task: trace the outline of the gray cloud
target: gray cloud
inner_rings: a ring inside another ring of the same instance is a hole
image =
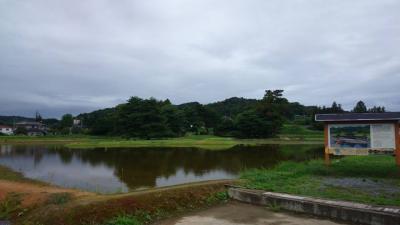
[[[47,116],[59,116],[64,113],[77,113],[110,106],[123,102],[130,96],[169,98],[175,103],[190,101],[211,102],[234,96],[261,98],[265,89],[285,89],[288,99],[306,104],[329,105],[334,99],[350,109],[361,98],[369,105],[385,105],[390,110],[400,110],[400,102],[398,98],[400,79],[400,2],[396,0],[367,0],[345,1],[322,0],[270,1],[257,0],[245,1],[224,0],[214,1],[177,0],[119,1],[104,0],[68,1],[34,0],[30,1],[0,0],[0,114],[32,115],[37,109]]]

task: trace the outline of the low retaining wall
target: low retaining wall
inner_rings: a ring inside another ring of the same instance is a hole
[[[338,201],[326,200],[308,197],[302,197],[293,195],[260,191],[233,187],[229,187],[228,192],[230,197],[236,200],[253,204],[275,207],[291,211],[310,214],[358,224],[375,225],[400,225],[400,208],[374,206],[343,201]]]

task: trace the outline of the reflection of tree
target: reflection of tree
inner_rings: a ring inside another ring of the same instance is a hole
[[[69,164],[72,160],[74,153],[72,151],[65,149],[59,149],[57,152],[61,160],[64,164]]]
[[[160,177],[167,178],[176,174],[178,170],[183,170],[186,174],[191,173],[200,176],[210,171],[221,170],[229,173],[236,174],[245,168],[266,167],[270,167],[283,160],[303,160],[319,156],[323,152],[321,147],[313,147],[302,145],[279,146],[275,145],[267,145],[254,147],[236,146],[229,150],[221,151],[216,151],[202,150],[190,148],[150,148],[128,149],[116,149],[76,150],[72,150],[54,147],[50,148],[42,147],[31,149],[26,147],[15,150],[15,154],[29,155],[35,158],[41,158],[46,154],[57,154],[64,164],[69,164],[74,157],[93,166],[98,165],[105,165],[114,170],[114,174],[131,189],[145,186],[152,187],[156,185],[156,179]]]
[[[314,156],[316,152],[322,153],[321,147],[313,148],[301,146],[302,149],[306,148],[310,151],[302,150],[299,151],[299,146],[285,146],[285,152],[281,151],[279,146],[268,145],[268,146],[249,147],[237,146],[229,150],[223,151],[213,151],[185,148],[151,148],[127,149],[91,150],[78,150],[80,156],[83,161],[94,165],[102,163],[114,168],[114,173],[122,182],[126,183],[129,188],[133,189],[144,186],[155,186],[157,177],[163,177],[167,178],[176,174],[177,170],[181,169],[186,173],[192,173],[198,176],[216,170],[222,170],[232,174],[236,174],[245,168],[266,167],[271,167],[280,161],[290,159],[300,160],[308,159],[310,154]]]

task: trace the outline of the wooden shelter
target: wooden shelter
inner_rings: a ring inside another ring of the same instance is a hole
[[[400,132],[399,128],[400,124],[400,112],[389,112],[385,113],[353,113],[331,114],[315,114],[315,120],[325,123],[324,129],[325,143],[325,157],[329,162],[329,155],[358,155],[381,154],[390,154],[396,156],[396,164],[400,166]]]

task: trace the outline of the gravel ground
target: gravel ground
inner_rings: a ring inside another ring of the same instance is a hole
[[[331,186],[346,188],[358,189],[373,195],[377,195],[386,194],[391,195],[396,194],[400,194],[400,186],[394,181],[378,179],[351,178],[324,178],[323,184]]]

